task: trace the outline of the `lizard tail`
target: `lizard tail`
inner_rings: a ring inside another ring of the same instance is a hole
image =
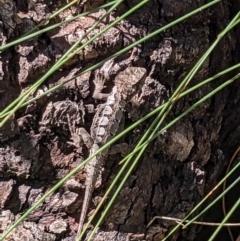
[[[99,166],[99,156],[95,156],[87,165],[86,167],[87,171],[86,184],[86,188],[83,202],[81,215],[80,217],[78,229],[77,234],[77,240],[79,240],[78,236],[79,237],[83,229],[85,219],[86,219],[89,204],[92,198],[92,194],[94,190],[97,178]],[[98,145],[94,144],[93,145],[92,149],[90,152],[91,155],[98,150]]]
[[[77,234],[77,237],[79,237],[81,233],[83,230],[84,222],[86,218],[89,205],[89,203],[91,200],[91,195],[92,197],[91,193],[89,196],[89,192],[92,192],[91,188],[87,185],[86,187],[85,194],[83,202],[81,214],[80,218],[79,223]],[[76,239],[78,240],[80,239]]]

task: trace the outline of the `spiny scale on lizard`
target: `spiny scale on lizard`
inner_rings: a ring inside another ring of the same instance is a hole
[[[106,103],[99,105],[95,115],[93,121],[91,128],[91,137],[93,140],[93,144],[90,150],[90,155],[94,154],[97,150],[116,134],[120,124],[125,106],[128,100],[130,100],[135,93],[140,89],[140,84],[145,79],[146,73],[146,69],[141,67],[128,67],[123,71],[118,74],[115,78],[114,82],[115,86],[113,87],[112,91],[107,98]],[[86,178],[86,187],[78,229],[77,236],[81,233],[88,209],[92,197],[92,193],[94,189],[100,168],[108,151],[108,147],[104,152],[94,157],[86,166],[87,175]],[[101,91],[105,85],[103,79],[97,79],[95,82],[97,91]],[[106,100],[106,94],[96,93],[94,94],[99,100],[102,96]]]

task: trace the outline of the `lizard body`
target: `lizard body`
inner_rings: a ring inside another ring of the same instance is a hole
[[[90,155],[96,152],[99,148],[110,140],[112,136],[114,136],[118,130],[121,121],[123,116],[123,112],[127,102],[139,89],[139,83],[143,81],[146,75],[146,69],[139,67],[127,67],[124,71],[120,72],[115,78],[114,84],[115,84],[110,94],[94,93],[95,98],[100,99],[106,99],[106,103],[100,104],[97,110],[92,123],[90,132],[93,144],[90,149]],[[100,168],[108,151],[106,148],[105,151],[98,155],[93,158],[86,166],[87,175],[86,178],[86,187],[79,224],[77,235],[78,238],[83,228],[84,223],[95,186]],[[97,92],[103,91],[104,83],[103,79],[97,78],[95,81]]]

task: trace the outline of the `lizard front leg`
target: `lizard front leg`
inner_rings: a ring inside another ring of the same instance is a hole
[[[102,94],[102,90],[106,87],[104,86],[105,82],[106,79],[98,72],[97,72],[96,76],[93,82],[94,82],[95,86],[95,88],[93,94],[93,98],[97,100],[106,100],[109,96],[111,94],[103,93]]]

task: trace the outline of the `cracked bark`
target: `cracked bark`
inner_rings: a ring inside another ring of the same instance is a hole
[[[183,218],[221,178],[226,168],[232,154],[239,144],[239,81],[236,81],[203,104],[150,144],[147,150],[122,190],[96,236],[94,240],[159,240],[167,234],[175,224],[171,221],[158,220],[147,230],[146,224],[156,215]],[[61,178],[88,156],[88,149],[83,145],[81,150],[75,150],[71,142],[67,116],[89,131],[98,103],[92,99],[94,72],[84,74],[50,95],[20,110],[16,114],[0,131],[0,195],[1,199],[0,231],[2,232]],[[165,102],[191,68],[202,55],[239,8],[239,1],[228,1],[226,5],[217,5],[196,15],[146,42],[116,59],[113,67],[108,72],[110,79],[107,83],[106,92],[111,91],[113,77],[128,65],[140,66],[148,68],[148,77],[142,89],[142,99],[126,112],[125,126],[129,125],[136,119]],[[63,53],[104,14],[104,9],[89,16],[80,19],[44,34],[1,53],[0,66],[0,108],[2,109],[45,73],[53,63],[60,58]],[[203,5],[204,1],[194,1],[182,2],[164,0],[150,2],[106,33],[65,65],[62,70],[55,73],[46,81],[37,94],[71,77],[81,69],[100,61],[135,41],[192,10]],[[6,240],[74,240],[76,232],[84,194],[85,172],[81,171],[41,205]],[[64,5],[63,1],[54,1],[51,6],[48,1],[36,3],[9,0],[0,2],[0,36],[3,44],[12,40],[23,34],[48,15]],[[194,78],[191,86],[237,62],[239,58],[239,28],[237,27],[219,44]],[[178,101],[169,115],[167,121],[175,118],[200,98],[227,79],[225,77],[207,85]],[[112,181],[119,169],[119,156],[108,157],[104,168],[102,185],[95,190],[89,212],[94,209],[94,205]],[[171,240],[204,240],[209,232],[201,233],[200,227],[192,226],[186,230],[178,230]],[[98,28],[88,38],[94,35],[108,23],[125,12],[139,1],[130,1],[123,4]],[[92,9],[105,1],[83,1],[82,5],[68,10],[61,14],[60,19],[64,19],[80,10]],[[125,141],[133,146],[153,120],[149,120],[125,137]],[[214,218],[210,212],[205,218]],[[224,229],[221,235],[226,234]]]

